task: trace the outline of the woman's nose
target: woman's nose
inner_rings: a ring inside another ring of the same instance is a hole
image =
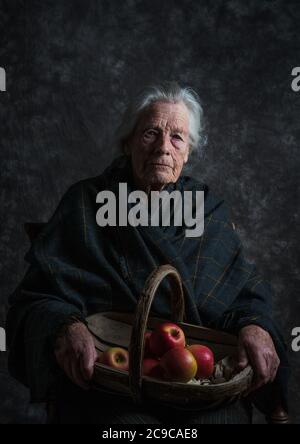
[[[161,134],[159,138],[157,139],[156,148],[159,152],[166,154],[168,154],[170,151],[170,143],[169,136],[166,134]]]

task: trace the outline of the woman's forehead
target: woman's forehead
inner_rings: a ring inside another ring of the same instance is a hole
[[[164,126],[167,124],[177,131],[184,132],[188,129],[188,111],[186,107],[182,102],[178,103],[174,103],[156,102],[148,107],[141,116],[139,120],[139,125],[146,126],[158,126],[162,125]]]

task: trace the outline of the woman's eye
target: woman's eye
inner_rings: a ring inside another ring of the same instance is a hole
[[[143,141],[144,139],[145,143],[154,143],[156,140],[157,136],[157,132],[153,130],[149,130],[145,132],[143,136]]]
[[[151,136],[151,138],[156,136],[156,132],[154,130],[151,130],[147,131],[144,135],[144,136],[150,138]]]
[[[172,137],[178,140],[182,140],[181,136],[177,134],[173,135]]]

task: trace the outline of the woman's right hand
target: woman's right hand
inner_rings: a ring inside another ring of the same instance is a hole
[[[89,382],[93,375],[94,365],[97,358],[97,354],[92,336],[88,330],[84,323],[78,321],[66,327],[65,333],[56,340],[55,349],[54,351],[56,359],[59,365],[72,382],[84,389],[89,389]]]

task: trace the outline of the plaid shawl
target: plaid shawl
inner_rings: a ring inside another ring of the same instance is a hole
[[[181,176],[176,183],[169,183],[164,189],[168,191],[205,191],[205,227],[203,236],[194,238],[185,236],[185,226],[136,226],[99,227],[96,222],[96,213],[99,207],[96,203],[96,196],[100,190],[112,190],[117,197],[119,182],[127,182],[129,193],[135,189],[130,160],[124,156],[120,156],[99,176],[78,182],[67,191],[50,221],[35,240],[26,256],[30,266],[24,279],[10,299],[11,306],[7,320],[7,331],[10,348],[9,367],[12,374],[30,388],[32,400],[44,400],[57,375],[57,367],[53,357],[52,342],[58,329],[73,316],[83,319],[88,315],[103,311],[133,311],[147,277],[156,266],[168,263],[174,266],[181,274],[185,292],[187,322],[236,333],[244,326],[250,324],[260,325],[271,334],[282,362],[277,378],[284,398],[286,391],[286,359],[282,339],[271,317],[271,287],[257,273],[254,265],[246,261],[241,243],[229,218],[224,202],[212,195],[208,187],[188,176]],[[170,287],[167,279],[160,286],[152,307],[153,313],[166,318],[170,315],[168,302]]]

